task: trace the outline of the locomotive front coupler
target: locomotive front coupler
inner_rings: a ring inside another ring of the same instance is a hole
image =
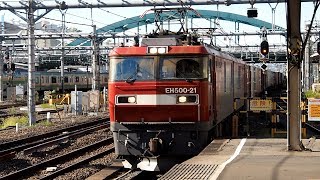
[[[147,130],[148,133],[158,132],[157,133],[154,138],[150,138],[149,141],[148,145],[149,145],[150,152],[151,152],[156,155],[160,154],[160,153],[162,149],[163,144],[163,140],[162,139],[158,137],[162,132],[166,132],[163,130]]]

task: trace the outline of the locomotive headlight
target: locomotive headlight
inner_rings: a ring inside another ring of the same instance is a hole
[[[178,102],[181,103],[185,103],[187,101],[187,97],[185,96],[178,96]]]
[[[162,54],[166,53],[166,48],[165,47],[162,47],[158,48],[158,53],[161,54]]]
[[[156,54],[158,51],[159,50],[155,47],[151,48],[149,50],[150,55],[151,54]]]
[[[177,103],[198,103],[198,96],[196,95],[178,95],[177,98]]]
[[[136,97],[134,96],[118,96],[117,99],[117,103],[121,104],[124,103],[132,103],[130,104],[135,103],[136,103]]]
[[[152,54],[164,54],[168,52],[168,46],[153,46],[151,47],[147,47],[147,53]]]
[[[132,96],[133,97],[128,97],[128,102],[131,103],[135,103],[136,102],[136,98]]]

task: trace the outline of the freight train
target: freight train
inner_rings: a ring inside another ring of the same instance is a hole
[[[114,48],[109,54],[110,62],[108,89],[111,129],[113,133],[115,151],[119,159],[123,160],[124,166],[128,168],[139,168],[143,170],[157,171],[173,156],[194,155],[200,152],[211,140],[213,136],[219,135],[217,129],[221,129],[222,121],[233,113],[233,104],[234,98],[259,96],[266,88],[283,84],[284,77],[282,73],[269,71],[249,65],[241,60],[219,50],[213,46],[198,42],[191,34],[172,34],[168,32],[163,34],[154,34],[141,40],[140,44],[135,46]],[[238,101],[237,107],[243,106],[244,102]]]

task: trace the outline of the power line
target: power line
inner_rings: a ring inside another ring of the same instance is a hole
[[[91,21],[89,18],[84,17],[77,15],[69,13],[66,13],[66,14],[76,17],[88,20],[89,21]],[[94,20],[92,21],[98,23],[100,24],[107,25],[107,24]]]
[[[90,26],[91,26],[91,25],[79,23],[75,23],[70,21],[65,21],[65,23],[73,24],[77,25]],[[50,20],[60,22],[62,22],[62,20],[55,19],[46,17],[41,17],[48,20]],[[24,14],[28,14],[26,12],[20,11],[16,11],[15,12]],[[34,15],[34,17],[39,17],[41,16]]]
[[[112,14],[116,16],[121,17],[125,19],[127,19],[127,17],[114,13],[107,10],[105,10],[101,8],[98,8],[101,10],[110,14]]]

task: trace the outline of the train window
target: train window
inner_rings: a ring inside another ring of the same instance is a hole
[[[36,77],[36,84],[39,84],[39,77]]]
[[[48,75],[45,79],[47,84],[49,84],[49,78]]]
[[[75,82],[79,82],[79,77],[77,75],[75,78]]]
[[[64,77],[64,82],[67,83],[68,83],[68,77]]]
[[[44,78],[45,77],[41,76],[41,83],[44,83]]]
[[[155,79],[155,62],[154,58],[136,57],[126,57],[119,59],[120,58],[110,60],[110,80],[130,80],[128,79],[137,80],[148,80]]]
[[[160,76],[162,79],[183,78],[194,78],[198,79],[207,78],[208,76],[208,59],[203,57],[195,57],[189,58],[191,57],[185,58],[169,57],[165,57],[160,59]]]
[[[52,76],[51,79],[51,83],[57,83],[57,78],[54,76]]]

